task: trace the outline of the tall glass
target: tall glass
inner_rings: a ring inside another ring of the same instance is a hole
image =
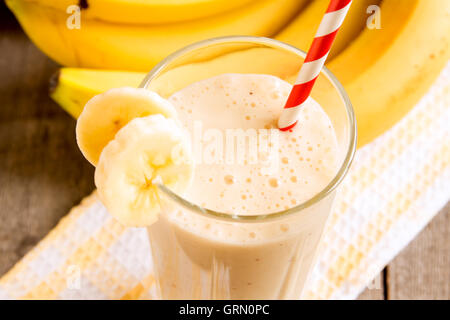
[[[190,202],[164,187],[161,188],[162,208],[158,221],[148,228],[148,232],[160,298],[167,299],[299,299],[317,254],[321,237],[331,209],[336,190],[348,170],[355,151],[356,137],[356,126],[352,106],[344,90],[335,77],[325,68],[321,73],[311,95],[323,108],[332,122],[338,139],[340,164],[334,177],[326,187],[309,200],[287,210],[261,215],[249,215],[230,214],[212,211]],[[252,73],[273,75],[293,83],[306,54],[291,46],[272,39],[252,37],[225,37],[203,41],[189,46],[169,56],[152,70],[143,82],[142,87],[151,89],[166,97],[194,82],[224,73]]]

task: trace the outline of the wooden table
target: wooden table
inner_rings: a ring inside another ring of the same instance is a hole
[[[51,100],[48,95],[48,79],[57,69],[57,65],[41,53],[26,37],[13,17],[2,2],[0,6],[0,102],[0,275],[4,274],[29,250],[52,229],[63,215],[94,189],[93,178],[93,169],[84,159],[76,146],[74,132],[75,121]],[[361,295],[360,299],[450,299],[450,269],[449,257],[450,205],[447,205],[430,224],[380,275],[372,286]]]

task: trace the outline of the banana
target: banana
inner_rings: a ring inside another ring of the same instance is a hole
[[[336,75],[346,90],[354,107],[358,125],[358,145],[363,146],[391,127],[407,113],[419,100],[426,92],[450,58],[450,1],[434,0],[382,0],[381,5],[381,23],[382,29],[378,30],[365,29],[346,49],[328,64],[328,68]]]
[[[7,4],[14,13],[25,31],[31,39],[43,52],[62,65],[119,70],[148,71],[158,62],[169,54],[186,45],[204,39],[233,34],[244,34],[258,36],[269,36],[275,33],[297,13],[308,0],[270,0],[256,1],[236,10],[212,17],[186,22],[162,25],[130,24],[115,23],[81,17],[80,29],[69,29],[65,23],[69,16],[64,11],[25,0],[6,0]]]
[[[127,226],[134,227],[141,227],[149,225],[156,221],[160,210],[157,181],[160,180],[165,186],[178,193],[183,193],[189,186],[193,172],[193,162],[189,141],[182,130],[173,119],[168,119],[161,115],[154,115],[146,117],[133,119],[118,132],[113,140],[109,142],[102,152],[95,173],[95,181],[99,196],[106,208],[118,221]]]
[[[304,51],[308,50],[311,44],[321,20],[330,2],[329,0],[315,0],[310,3],[291,23],[277,34],[275,38],[299,48]],[[354,39],[355,39],[365,26],[367,17],[366,11],[368,6],[373,4],[378,5],[381,0],[358,0],[353,2],[328,56],[328,59],[331,59],[341,52]]]
[[[450,58],[450,2],[437,0],[383,0],[381,4],[382,29],[375,30],[364,29],[356,39],[343,51],[329,62],[328,66],[344,86],[354,107],[358,123],[358,146],[360,147],[368,143],[391,127],[405,115],[419,100],[426,92]],[[67,83],[65,89],[56,86],[55,91],[68,92],[82,88],[86,78],[91,78],[92,83],[107,83],[109,77],[108,73],[92,70],[85,70],[83,76],[73,75],[73,83]],[[130,73],[122,73],[124,84],[114,83],[114,85],[129,85]],[[76,70],[62,68],[61,77],[71,74],[76,74]],[[60,97],[56,97],[57,102],[68,108],[69,103]],[[159,88],[155,88],[158,92],[170,81],[162,81]],[[115,72],[112,78],[120,80],[120,74]],[[93,85],[88,86],[98,90],[103,89]],[[186,75],[195,70],[187,68]],[[76,109],[82,110],[82,103]],[[181,78],[180,82],[189,81]],[[217,71],[209,70],[212,74]]]
[[[145,117],[154,114],[161,114],[167,117],[176,118],[176,111],[170,102],[162,98],[154,92],[144,89],[139,89],[128,87],[111,89],[94,97],[88,101],[79,117],[77,121],[76,130],[77,143],[85,158],[95,166],[103,149],[115,136],[120,129],[133,119],[139,117]]]
[[[225,73],[259,73],[275,75],[284,80],[289,78],[297,73],[303,60],[298,55],[288,52],[265,47],[253,47],[249,49],[233,51],[221,56],[207,60],[178,66],[169,70],[151,82],[149,89],[158,92],[162,97],[167,98],[174,93],[191,84],[198,81]]]
[[[30,2],[64,11],[71,5],[76,5],[80,7],[84,16],[89,19],[95,19],[112,22],[139,24],[158,24],[185,21],[206,17],[221,13],[238,8],[254,0],[191,0],[185,1],[163,0],[87,0],[83,1],[77,0],[25,0]]]
[[[264,73],[276,75],[282,79],[288,79],[295,75],[301,63],[301,59],[296,55],[263,47],[243,50],[234,50],[225,55],[205,61],[206,57],[198,62],[176,67],[163,74],[151,83],[151,89],[166,99],[173,93],[194,82],[210,77],[229,72]],[[137,87],[145,77],[147,73],[70,68],[62,68],[50,78],[50,97],[75,118],[79,116],[85,104],[94,96],[110,89],[124,86],[131,87]],[[267,63],[274,60],[274,63]]]
[[[104,70],[98,70],[75,68],[62,68],[51,77],[49,89],[50,97],[67,111],[73,118],[78,118],[84,106],[91,98],[112,88],[125,87],[138,87],[141,82],[147,73],[133,72],[123,72]]]

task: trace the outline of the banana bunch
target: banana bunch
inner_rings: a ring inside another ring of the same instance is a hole
[[[79,12],[79,28],[68,28],[69,15],[66,11],[66,5],[79,1],[25,0],[6,0],[6,3],[15,15],[30,39],[45,53],[54,60],[65,66],[142,71],[148,71],[157,63],[171,53],[191,43],[214,37],[238,34],[258,36],[270,36],[278,31],[300,10],[307,0],[193,0],[186,1],[158,0],[88,0],[80,2],[85,4],[83,9]],[[194,18],[198,19],[182,21]]]
[[[309,48],[318,26],[330,2],[329,0],[313,0],[305,9],[301,11],[297,17],[276,36],[276,39],[292,45],[306,52]],[[330,60],[343,50],[362,30],[366,24],[366,14],[367,8],[371,5],[378,5],[381,0],[354,0],[344,21],[342,26],[339,31],[327,59]]]
[[[216,15],[240,7],[248,3],[253,0],[190,0],[186,1],[162,0],[90,0],[86,1],[74,0],[28,0],[39,4],[65,12],[70,5],[76,5],[83,9],[83,13],[87,19],[96,19],[110,22],[136,24],[159,24],[186,21]]]
[[[346,90],[354,107],[357,116],[359,146],[366,144],[391,127],[405,115],[420,99],[424,95],[450,59],[450,1],[434,0],[383,0],[380,6],[382,21],[382,28],[373,30],[365,28],[351,44],[337,56],[328,63],[327,67],[335,74]]]
[[[303,0],[299,1],[279,0],[244,1],[241,6],[232,6],[236,1],[217,1],[216,16],[199,18],[191,21],[171,20],[170,25],[143,25],[138,23],[145,13],[134,23],[130,20],[114,24],[114,15],[104,17],[101,10],[95,10],[84,18],[81,29],[72,33],[62,24],[66,16],[60,7],[51,4],[51,0],[6,0],[29,35],[46,53],[64,65],[90,67],[128,71],[113,71],[86,69],[64,68],[54,77],[51,87],[51,97],[76,118],[85,104],[94,95],[114,87],[125,86],[137,86],[154,63],[183,45],[205,38],[220,35],[243,34],[271,36],[307,51],[327,4],[328,0]],[[344,86],[353,104],[357,117],[359,146],[365,145],[397,122],[412,108],[428,89],[450,58],[450,1],[442,0],[354,0],[351,8],[332,49],[327,65]],[[280,77],[286,79],[299,71],[290,69],[294,62],[274,56],[270,53],[249,50],[244,58],[252,62],[264,55],[263,61],[278,61]],[[367,5],[380,5],[381,29],[370,29],[365,27],[368,16],[366,12]],[[212,74],[227,71],[227,66],[232,64],[233,55],[229,54],[227,60],[207,70]],[[92,0],[86,12],[95,8],[95,3],[111,3],[110,10],[114,8],[113,4],[121,0]],[[195,69],[187,69],[185,81],[192,77],[206,76],[197,74]],[[171,1],[148,0],[148,6],[164,3],[168,5]],[[267,63],[268,72],[274,73],[273,64]],[[130,6],[138,5],[141,1],[129,1]],[[192,5],[196,0],[184,2],[184,6]],[[122,20],[132,16],[124,14]]]

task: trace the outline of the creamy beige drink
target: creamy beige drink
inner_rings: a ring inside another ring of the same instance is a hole
[[[180,122],[191,134],[196,162],[193,182],[184,198],[204,208],[233,215],[262,215],[282,211],[296,206],[310,199],[324,188],[336,174],[338,163],[338,146],[334,129],[327,115],[312,98],[301,112],[298,125],[290,132],[269,131],[276,128],[276,123],[291,88],[290,84],[273,76],[265,75],[224,74],[189,85],[169,98],[177,110]],[[237,222],[217,219],[171,201],[164,201],[164,209],[156,223],[148,228],[161,297],[175,299],[274,299],[299,298],[314,258],[324,225],[329,213],[333,196],[328,197],[301,211],[282,215],[277,219]],[[244,133],[245,138],[230,147],[230,135],[238,136]],[[239,145],[247,152],[239,156]]]

